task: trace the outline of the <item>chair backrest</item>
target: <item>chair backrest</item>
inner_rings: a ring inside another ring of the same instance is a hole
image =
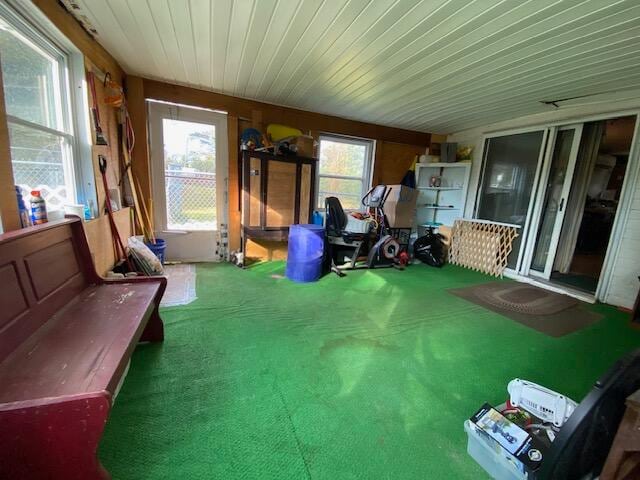
[[[599,474],[604,464],[626,407],[625,399],[640,388],[640,348],[619,360],[596,383],[591,391],[581,402],[561,429],[542,462],[541,468],[536,477],[538,479],[583,479],[588,473]]]
[[[2,283],[0,290],[0,362],[39,328],[59,310],[79,294],[96,277],[80,218],[57,221],[0,235],[0,276]]]
[[[325,200],[325,228],[328,236],[342,236],[343,231],[346,226],[348,219],[338,198],[336,197],[327,197]]]
[[[376,208],[382,208],[387,198],[389,193],[391,192],[391,188],[387,188],[387,186],[383,184],[380,184],[374,187],[373,187],[366,193],[362,199],[362,203],[365,207]]]

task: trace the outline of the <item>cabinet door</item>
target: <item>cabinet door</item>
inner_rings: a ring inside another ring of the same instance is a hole
[[[244,173],[244,185],[245,192],[243,200],[243,223],[245,227],[250,227],[259,228],[261,225],[262,186],[262,162],[260,158],[250,156],[245,158],[243,163]]]
[[[296,198],[296,175],[297,167],[295,163],[273,160],[268,160],[267,164],[266,201],[266,220],[265,227],[287,227],[295,222]]]
[[[303,164],[301,167],[300,199],[300,204],[299,223],[304,224],[310,223],[311,219],[309,218],[312,191],[313,178],[312,173],[312,166],[309,164]]]

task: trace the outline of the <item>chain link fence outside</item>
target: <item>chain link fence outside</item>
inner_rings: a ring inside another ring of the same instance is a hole
[[[216,202],[216,175],[212,173],[201,173],[170,170],[166,170],[165,175],[167,214],[167,228],[178,230],[217,230]]]
[[[31,195],[31,190],[39,190],[47,205],[48,209],[58,208],[61,209],[65,204],[69,203],[67,187],[65,184],[64,171],[63,167],[60,163],[48,162],[13,161],[14,183],[20,187],[23,197],[27,203]]]
[[[15,184],[20,187],[24,198],[27,204],[33,190],[40,190],[49,210],[54,209],[61,209],[66,203],[75,203],[73,198],[68,198],[73,192],[73,185],[68,184],[73,180],[65,176],[65,140],[60,136],[19,125],[9,123],[12,164]]]

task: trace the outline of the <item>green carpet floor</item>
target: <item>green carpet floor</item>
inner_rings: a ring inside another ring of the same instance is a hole
[[[598,376],[624,353],[640,345],[640,333],[627,327],[628,316],[608,306],[592,306],[606,317],[588,329],[560,338],[551,338],[452,295],[445,290],[494,280],[480,274],[449,265],[441,270],[416,265],[403,272],[394,269],[352,272],[342,279],[330,275],[316,283],[301,285],[270,275],[283,273],[283,263],[266,263],[245,271],[229,265],[198,266],[197,300],[191,305],[164,309],[166,342],[138,347],[132,360],[130,371],[110,417],[98,455],[116,480],[169,479],[478,479],[487,477],[467,454],[463,422],[485,401],[495,404],[505,401],[507,382],[516,376],[532,380],[580,401]]]

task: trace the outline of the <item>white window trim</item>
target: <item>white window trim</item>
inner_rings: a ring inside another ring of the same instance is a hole
[[[48,50],[52,49],[64,59],[60,73],[62,109],[64,109],[63,122],[65,131],[50,130],[38,124],[34,127],[46,132],[63,136],[69,140],[72,168],[69,177],[73,190],[69,198],[70,202],[88,205],[95,216],[98,212],[97,195],[92,157],[92,148],[91,129],[89,115],[88,90],[85,73],[84,55],[46,16],[35,4],[18,0],[8,0],[0,5],[0,13],[11,19],[12,23],[18,22],[27,28],[20,31],[40,46]],[[7,119],[17,124],[28,122],[8,115]]]
[[[345,176],[320,173],[320,159],[318,159],[318,173],[316,179],[315,192],[316,190],[315,209],[324,210],[324,204],[319,205],[320,195],[320,178],[329,178],[353,180],[362,180],[362,190],[360,196],[363,197],[371,187],[375,161],[376,140],[367,138],[346,136],[344,135],[323,132],[319,134],[318,153],[318,158],[320,157],[320,143],[324,140],[361,146],[365,146],[365,158],[366,156],[365,167],[362,176],[357,177],[353,176]],[[365,208],[361,206],[359,209]]]

